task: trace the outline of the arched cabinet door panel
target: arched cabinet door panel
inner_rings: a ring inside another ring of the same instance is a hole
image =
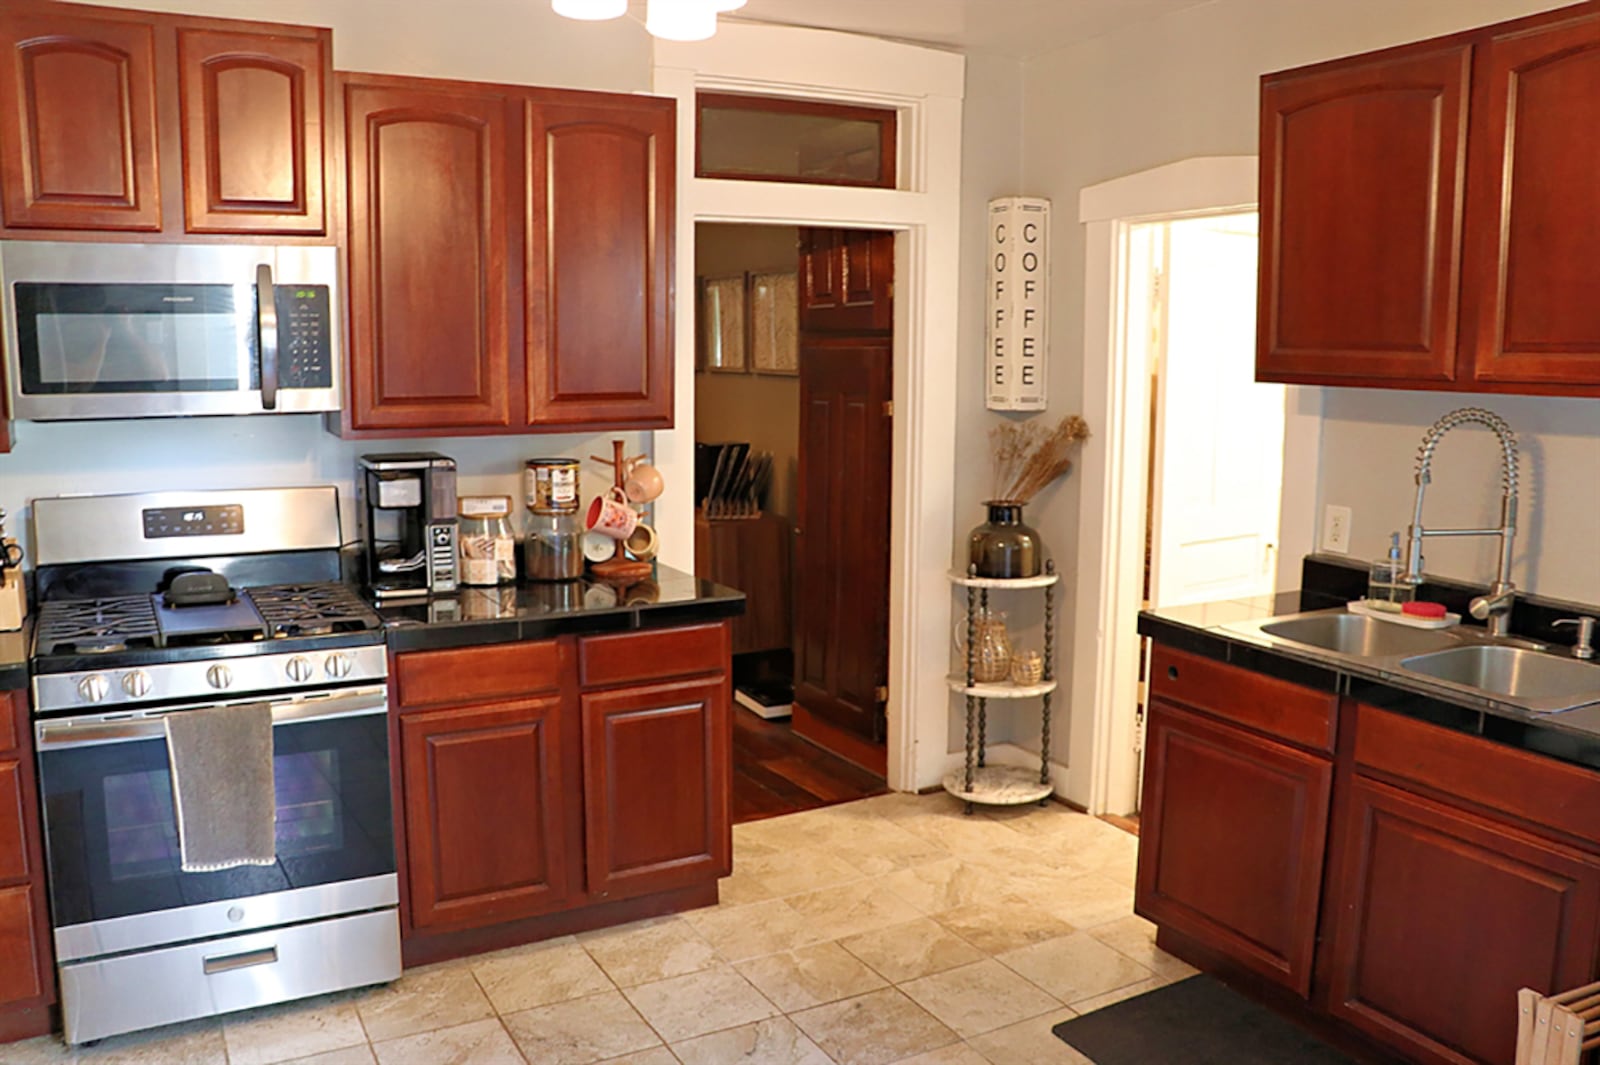
[[[331,62],[328,31],[304,39],[243,33],[179,29],[178,44],[187,231],[205,233],[269,233],[315,235],[326,231],[324,144]]]
[[[162,228],[157,149],[155,30],[150,24],[51,13],[13,12],[0,21],[0,179],[5,224],[9,227],[152,231]]]

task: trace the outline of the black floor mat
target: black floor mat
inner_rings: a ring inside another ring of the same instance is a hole
[[[1055,1035],[1099,1065],[1356,1065],[1355,1061],[1287,1020],[1235,992],[1208,975],[1198,975],[1059,1024],[1052,1029]]]

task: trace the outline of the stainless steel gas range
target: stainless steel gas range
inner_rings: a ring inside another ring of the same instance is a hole
[[[77,1044],[103,1036],[394,979],[401,969],[386,722],[387,664],[380,619],[340,579],[340,528],[336,489],[323,487],[40,499],[34,502],[37,609],[32,663],[35,728],[50,897],[66,1040]],[[229,835],[236,818],[257,829],[255,850]],[[222,852],[223,861],[192,862],[203,846]]]

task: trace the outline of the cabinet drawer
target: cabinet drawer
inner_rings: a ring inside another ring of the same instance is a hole
[[[1355,756],[1358,765],[1490,809],[1495,810],[1600,848],[1600,774],[1595,772],[1357,703]]]
[[[404,709],[418,707],[483,702],[557,690],[561,680],[561,647],[555,640],[434,651],[410,652],[397,656],[395,675],[397,704]]]
[[[1152,695],[1189,706],[1305,748],[1332,753],[1334,746],[1337,694],[1316,691],[1282,680],[1157,644],[1153,652],[1151,674]]]
[[[22,765],[19,761],[0,759],[0,883],[25,879],[30,875],[24,805],[25,792]]]
[[[714,624],[654,631],[583,638],[580,646],[581,680],[585,687],[609,685],[659,678],[725,671],[730,663],[726,625]]]

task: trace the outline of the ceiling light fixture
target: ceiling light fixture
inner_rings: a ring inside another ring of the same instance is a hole
[[[554,12],[568,18],[586,21],[599,21],[618,18],[627,12],[628,0],[551,0]]]
[[[717,4],[711,0],[648,0],[646,27],[653,36],[667,40],[687,42],[705,40],[715,35],[717,25]]]

